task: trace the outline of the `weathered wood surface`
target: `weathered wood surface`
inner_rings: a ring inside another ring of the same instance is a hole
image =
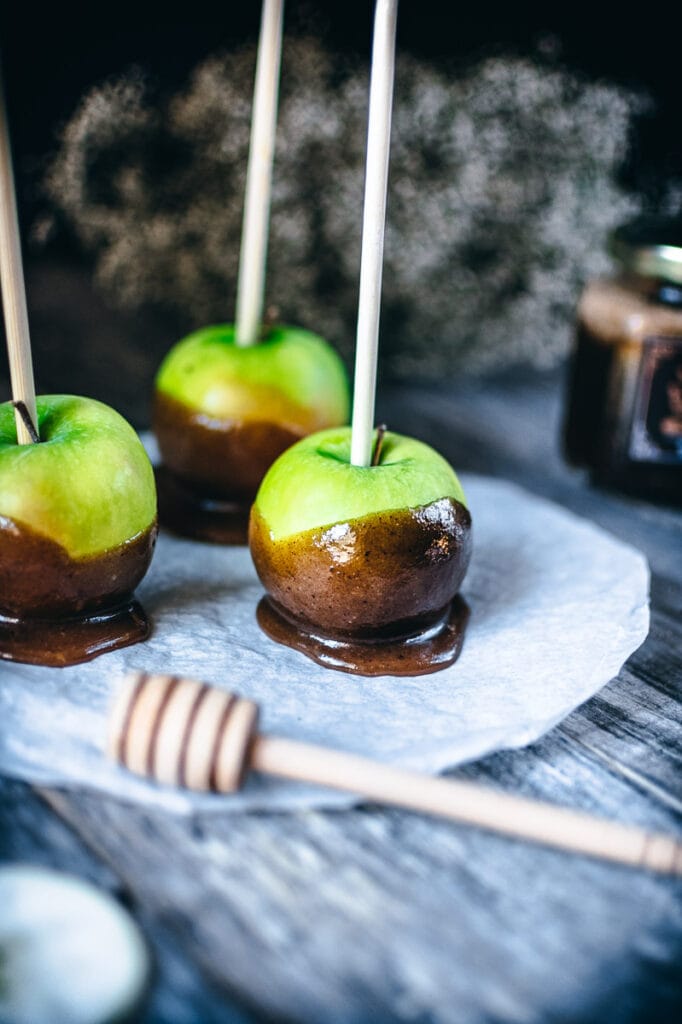
[[[8,782],[0,793],[0,856],[23,856],[68,867],[124,894],[152,941],[160,963],[159,985],[148,1015],[149,1022],[278,1019],[305,1022],[544,1022],[664,1022],[678,1020],[682,1005],[682,885],[674,881],[545,850],[403,812],[367,807],[344,812],[209,816],[179,819],[80,792],[43,792],[52,812],[29,788]],[[505,476],[592,519],[646,551],[653,569],[651,636],[612,683],[538,743],[525,750],[498,754],[454,774],[642,825],[682,833],[682,516],[673,511],[593,490],[563,465],[557,450],[560,386],[553,377],[440,391],[426,388],[394,389],[380,401],[380,414],[392,425],[432,441],[462,469]]]
[[[72,873],[96,885],[127,905],[130,895],[116,875],[79,840],[75,833],[58,816],[51,812],[40,796],[23,783],[0,778],[0,863],[15,862],[29,863]],[[175,937],[149,918],[143,908],[135,907],[138,922],[154,948],[154,984],[145,1001],[144,1024],[194,1024],[199,1021],[209,1024],[246,1024],[253,1019],[232,1006],[222,993],[217,992],[179,953]]]

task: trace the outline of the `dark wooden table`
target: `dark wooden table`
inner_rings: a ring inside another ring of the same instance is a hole
[[[682,1018],[682,884],[668,879],[550,851],[413,814],[367,806],[348,811],[208,816],[181,819],[78,791],[37,790],[12,780],[0,780],[0,859],[48,863],[91,879],[123,898],[147,933],[157,964],[156,982],[144,1023],[283,1020],[315,1023],[400,1021],[469,1024],[497,1022],[663,1022]],[[682,834],[681,718],[682,664],[682,514],[594,489],[562,463],[558,450],[561,385],[554,375],[440,389],[412,387],[383,392],[379,412],[391,425],[435,443],[459,468],[511,479],[591,519],[646,552],[653,570],[651,635],[614,681],[543,739],[526,750],[496,754],[453,775],[673,833]]]

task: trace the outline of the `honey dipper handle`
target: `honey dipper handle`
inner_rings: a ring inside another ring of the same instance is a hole
[[[682,843],[670,836],[654,833],[542,802],[503,793],[468,782],[453,781],[395,768],[357,756],[261,734],[255,739],[251,748],[250,767],[261,772],[356,793],[375,801],[431,814],[548,846],[664,873],[682,875]]]

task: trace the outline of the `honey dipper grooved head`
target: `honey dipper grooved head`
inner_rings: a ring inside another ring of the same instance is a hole
[[[258,705],[222,689],[181,677],[137,672],[128,674],[111,710],[107,755],[135,773],[150,777],[161,783],[181,786],[200,791],[235,792],[239,787],[246,772],[250,744],[257,731]]]

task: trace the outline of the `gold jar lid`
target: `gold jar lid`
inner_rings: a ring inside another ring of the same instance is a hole
[[[648,216],[638,218],[621,226],[615,230],[610,239],[609,249],[612,255],[626,270],[636,274],[682,285],[682,218]]]

